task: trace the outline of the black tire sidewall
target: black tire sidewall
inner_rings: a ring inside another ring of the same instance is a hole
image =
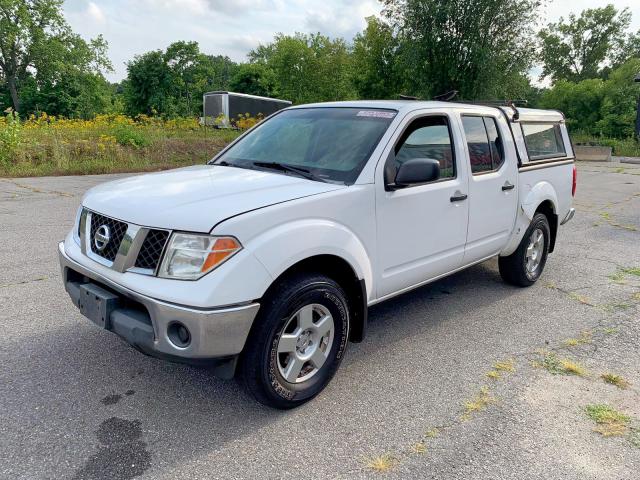
[[[255,362],[253,375],[266,399],[261,395],[255,396],[259,401],[281,408],[291,408],[311,399],[321,392],[333,377],[344,355],[348,341],[349,325],[349,311],[345,293],[334,281],[326,277],[306,275],[292,279],[276,291],[271,300],[265,306],[264,312],[256,321],[262,322],[253,337],[253,341],[247,347],[256,350],[248,352],[246,361]],[[334,337],[328,357],[321,369],[307,381],[297,384],[288,383],[279,372],[277,349],[279,339],[286,324],[293,314],[304,306],[310,304],[321,304],[330,311],[334,322]]]
[[[542,273],[546,264],[550,242],[550,227],[546,216],[542,214],[537,214],[532,221],[522,241],[521,248],[520,259],[523,278],[532,284],[538,280]],[[526,262],[526,252],[532,233],[539,228],[543,233],[544,246],[543,251],[542,258],[533,278],[527,273]]]

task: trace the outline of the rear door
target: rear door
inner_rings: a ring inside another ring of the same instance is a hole
[[[475,114],[461,114],[461,121],[466,143],[465,154],[469,178],[469,222],[464,259],[464,263],[468,264],[494,255],[500,252],[508,242],[516,218],[518,194],[517,190],[518,170],[516,152],[510,138],[509,128],[502,116],[481,115]]]

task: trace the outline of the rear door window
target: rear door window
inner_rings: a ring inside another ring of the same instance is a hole
[[[538,160],[563,157],[567,156],[559,124],[537,123],[522,123],[521,125],[529,158],[531,160]]]
[[[479,116],[463,116],[462,118],[469,154],[472,173],[476,174],[492,170],[492,158],[490,145],[483,117]]]
[[[473,174],[478,174],[498,170],[504,164],[504,153],[502,141],[499,133],[496,121],[493,117],[479,116],[463,115],[462,120],[469,153],[471,168]]]

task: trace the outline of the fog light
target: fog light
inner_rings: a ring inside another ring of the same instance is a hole
[[[190,344],[191,340],[191,336],[188,328],[179,322],[173,322],[168,326],[167,333],[169,340],[176,346],[180,348],[185,348]]]

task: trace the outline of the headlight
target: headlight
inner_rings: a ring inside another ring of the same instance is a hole
[[[227,260],[242,248],[241,244],[234,237],[221,237],[181,233],[173,233],[165,253],[158,273],[158,277],[188,280],[197,280]]]

